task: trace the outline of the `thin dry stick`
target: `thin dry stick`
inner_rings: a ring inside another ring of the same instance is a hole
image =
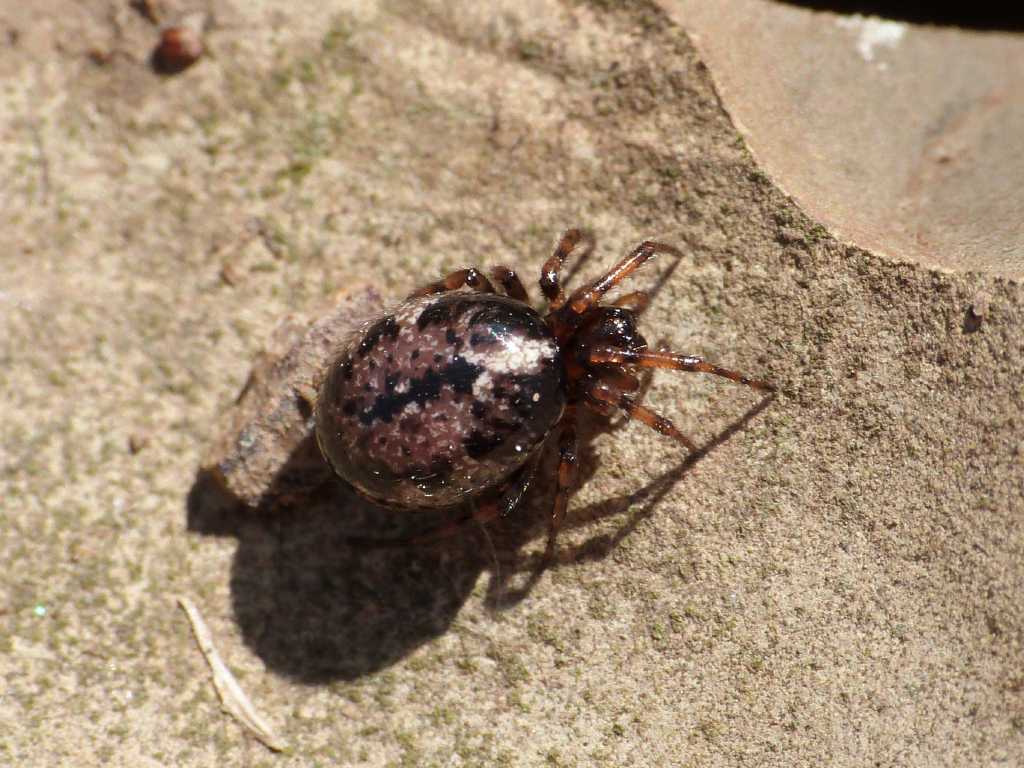
[[[225,711],[234,717],[252,732],[265,745],[273,751],[285,751],[288,747],[287,743],[274,734],[272,727],[257,711],[221,658],[213,643],[212,633],[193,601],[183,596],[177,596],[176,600],[188,616],[197,643],[212,671],[214,685]]]

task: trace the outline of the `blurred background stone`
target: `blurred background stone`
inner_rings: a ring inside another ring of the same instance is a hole
[[[922,10],[909,15],[904,3],[813,3],[808,6],[892,10],[893,18],[847,14],[769,0],[658,0],[672,18],[691,33],[714,78],[724,102],[761,167],[808,212],[842,239],[893,257],[932,266],[1024,277],[1024,36],[1019,32],[1021,11],[1009,9],[1000,14],[984,4],[977,14],[971,8]],[[958,22],[983,29],[958,28]]]

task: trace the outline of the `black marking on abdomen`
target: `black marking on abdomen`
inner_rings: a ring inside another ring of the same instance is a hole
[[[359,357],[365,357],[377,344],[382,336],[386,335],[393,338],[397,337],[399,331],[399,327],[394,317],[389,315],[376,322],[367,331],[359,345],[358,351]],[[371,362],[371,367],[375,367]]]
[[[449,386],[458,394],[472,394],[473,384],[482,372],[484,368],[470,363],[461,357],[457,357],[439,372],[430,367],[422,377],[410,378],[408,390],[400,393],[392,389],[376,396],[373,406],[359,413],[359,420],[364,425],[369,425],[377,419],[388,423],[409,404],[414,402],[424,408],[428,402],[440,398],[442,387]]]
[[[417,330],[423,331],[428,325],[437,324],[441,325],[446,324],[451,320],[452,314],[452,308],[450,303],[439,301],[426,308],[421,312],[416,321]]]
[[[468,362],[464,358],[456,356],[443,370],[442,376],[452,387],[457,394],[471,394],[473,390],[473,384],[483,371],[482,367]]]
[[[469,322],[471,326],[485,326],[498,338],[517,335],[524,335],[530,339],[540,339],[548,336],[549,332],[542,318],[531,309],[523,305],[510,305],[503,302],[493,302],[485,305],[470,316]]]
[[[473,430],[462,442],[468,456],[478,460],[484,457],[496,448],[503,444],[505,440],[505,436],[494,434],[487,435],[477,430]]]
[[[482,333],[475,331],[471,334],[469,343],[471,347],[475,347],[485,342],[493,342],[495,337],[493,333]]]

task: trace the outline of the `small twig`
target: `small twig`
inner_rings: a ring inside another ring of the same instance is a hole
[[[213,682],[225,711],[234,717],[250,730],[266,746],[274,751],[285,751],[288,747],[287,743],[274,734],[272,727],[257,711],[221,658],[213,643],[213,638],[208,626],[193,601],[183,596],[177,596],[176,600],[188,616],[196,640],[213,673]]]

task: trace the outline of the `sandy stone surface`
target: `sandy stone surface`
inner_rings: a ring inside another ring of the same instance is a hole
[[[24,766],[1014,765],[1024,763],[1024,424],[1024,288],[1008,279],[974,273],[939,273],[839,244],[774,187],[737,136],[688,37],[652,4],[596,2],[266,2],[215,4],[205,58],[177,76],[155,76],[147,65],[158,29],[128,2],[0,2],[0,558],[0,763]],[[376,550],[350,541],[395,521],[351,497],[324,496],[285,510],[237,510],[204,493],[196,472],[271,332],[288,313],[307,313],[358,282],[395,297],[458,265],[504,263],[534,277],[560,232],[572,224],[592,227],[601,244],[579,280],[645,238],[658,237],[685,250],[679,265],[655,264],[636,283],[662,286],[644,321],[649,338],[774,380],[781,394],[765,405],[753,391],[693,375],[657,375],[648,399],[709,451],[697,461],[641,425],[587,430],[581,482],[554,567],[538,572],[552,484],[542,482],[517,516],[429,548]],[[223,712],[176,595],[190,596],[205,615],[223,657],[291,750],[273,754]],[[158,3],[166,16],[196,8]]]

